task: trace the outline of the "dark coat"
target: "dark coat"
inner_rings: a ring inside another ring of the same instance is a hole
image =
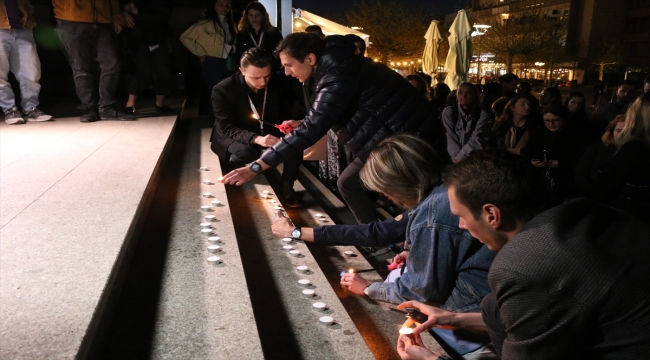
[[[244,77],[240,72],[223,80],[212,89],[212,101],[215,117],[215,122],[210,140],[213,144],[213,148],[221,159],[226,159],[227,147],[235,141],[243,144],[250,145],[255,136],[260,134],[260,123],[252,118],[253,112],[250,105],[248,96],[250,89],[246,83]],[[285,120],[292,119],[292,113],[296,108],[296,98],[291,90],[291,84],[294,80],[283,75],[273,73],[267,85],[268,94],[264,117],[264,121],[275,124],[280,124]],[[284,136],[279,130],[268,124],[264,124],[264,135],[272,134],[278,137]],[[258,103],[253,100],[258,111],[262,115],[262,99]]]
[[[297,128],[281,142],[266,150],[261,158],[267,165],[275,166],[312,145],[325,135],[330,128],[335,131],[340,143],[360,158],[365,160],[374,146],[388,136],[399,133],[409,133],[430,141],[436,122],[436,112],[408,81],[382,64],[376,63],[370,59],[355,55],[353,45],[340,36],[330,36],[325,39],[326,48],[313,75],[315,87],[312,107],[301,126]]]
[[[255,45],[252,40],[250,31],[242,31],[237,34],[235,42],[235,47],[237,64],[239,64],[242,56],[245,51],[254,47]],[[272,30],[263,33],[261,48],[272,54],[277,46],[283,39],[282,35],[278,29],[274,27]],[[273,65],[273,70],[275,71],[280,69],[281,65],[279,59],[274,58]],[[257,42],[261,34],[259,34],[255,38]]]

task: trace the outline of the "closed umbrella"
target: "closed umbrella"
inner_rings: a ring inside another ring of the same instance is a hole
[[[471,37],[472,27],[470,24],[469,19],[465,10],[460,10],[450,28],[449,42],[450,46],[449,52],[445,64],[447,75],[445,82],[451,90],[455,90],[459,84],[466,82],[473,50],[471,42]]]
[[[422,59],[422,69],[423,73],[430,75],[434,78],[433,74],[437,73],[437,69],[439,64],[438,55],[439,42],[442,38],[439,31],[438,26],[438,20],[432,20],[430,25],[424,37],[426,41]]]

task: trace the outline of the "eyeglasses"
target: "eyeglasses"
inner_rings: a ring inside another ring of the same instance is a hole
[[[562,121],[559,119],[553,119],[551,120],[544,120],[544,123],[549,124],[556,124]]]

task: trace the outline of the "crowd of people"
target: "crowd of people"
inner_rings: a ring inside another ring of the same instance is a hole
[[[339,283],[352,293],[407,308],[412,307],[427,315],[410,336],[401,335],[396,345],[402,359],[436,359],[441,355],[425,349],[419,334],[461,330],[480,334],[467,352],[490,353],[503,359],[554,358],[643,358],[650,350],[650,299],[646,259],[650,245],[650,78],[645,79],[642,95],[636,81],[621,81],[611,101],[602,101],[589,117],[584,94],[574,91],[564,98],[556,87],[546,87],[535,98],[531,85],[512,74],[501,75],[498,82],[462,83],[455,90],[442,83],[429,87],[431,79],[422,74],[403,76],[364,56],[366,42],[355,36],[325,35],[316,25],[283,38],[260,2],[250,2],[237,25],[228,0],[209,1],[204,16],[181,35],[181,42],[201,60],[205,85],[210,92],[214,124],[210,146],[228,172],[220,182],[240,186],[268,169],[284,163],[278,195],[286,207],[303,205],[293,188],[305,151],[325,140],[327,157],[320,166],[326,180],[333,180],[359,224],[299,228],[280,212],[271,229],[274,235],[327,245],[384,246],[397,243],[402,251],[392,260],[395,268],[384,282],[372,283],[355,273],[344,274]],[[57,25],[72,67],[77,94],[85,111],[82,122],[110,119],[133,120],[138,97],[153,76],[157,111],[170,112],[164,101],[169,92],[168,4],[151,0],[78,2],[53,0]],[[35,25],[29,0],[4,0],[0,6],[0,36],[4,51],[0,64],[0,102],[8,124],[51,120],[38,107],[40,67],[31,30]],[[130,84],[126,109],[117,108],[115,96],[120,67],[114,37],[127,27],[138,72]],[[405,210],[394,219],[379,221],[371,193],[379,193]],[[17,77],[23,98],[20,111],[8,81],[9,71]],[[98,86],[91,71],[96,61],[100,70]],[[447,341],[464,341],[462,333],[454,333]]]

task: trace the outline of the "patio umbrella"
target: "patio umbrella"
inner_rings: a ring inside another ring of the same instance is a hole
[[[445,82],[451,90],[455,90],[459,84],[466,82],[473,50],[471,42],[471,36],[472,28],[465,10],[460,10],[450,28],[449,42],[450,46],[449,52],[445,64],[447,75]]]
[[[439,42],[442,38],[439,31],[438,26],[438,20],[432,20],[430,25],[424,37],[426,41],[422,59],[422,69],[423,73],[430,75],[437,73],[437,69],[439,64],[438,55]]]

